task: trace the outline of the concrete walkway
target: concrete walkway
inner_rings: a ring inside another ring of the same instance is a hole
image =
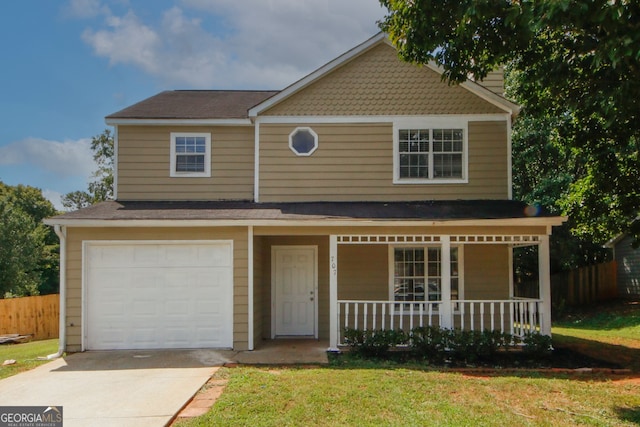
[[[64,427],[87,426],[133,426],[148,427],[165,426],[192,398],[220,366],[227,364],[327,364],[326,343],[315,340],[277,340],[261,342],[255,351],[185,350],[150,350],[94,351],[72,354],[0,381],[0,406],[62,406]]]
[[[221,365],[229,361],[221,352],[202,350],[167,351],[125,351],[77,353],[48,363],[31,370],[0,381],[0,401],[3,406],[63,406],[63,423],[64,427],[85,426],[164,426],[182,408]]]
[[[266,340],[256,343],[256,350],[239,352],[230,357],[240,364],[261,365],[315,364],[328,364],[328,359],[327,352],[328,342],[315,340],[295,339],[278,339],[276,340]]]

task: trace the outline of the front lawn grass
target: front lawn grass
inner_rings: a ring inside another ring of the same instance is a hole
[[[37,358],[49,355],[55,353],[58,349],[58,339],[51,339],[49,340],[35,341],[19,344],[10,344],[0,345],[0,365],[6,360],[16,360],[16,363],[12,365],[0,366],[0,379],[5,378],[30,369],[47,362],[48,361],[37,360]]]
[[[640,381],[636,379],[588,375],[544,374],[526,372],[465,373],[416,369],[381,367],[371,364],[369,368],[278,368],[256,367],[222,368],[217,375],[229,376],[229,382],[223,394],[206,415],[177,423],[178,427],[221,425],[229,426],[336,425],[372,426],[385,425],[420,426],[424,425],[447,426],[512,426],[563,425],[630,426],[640,423]]]
[[[561,319],[554,322],[552,330],[554,346],[567,348],[597,359],[611,361],[640,373],[640,301],[617,301],[606,304],[601,304],[576,310],[568,314]]]
[[[228,388],[205,416],[177,422],[177,426],[198,426],[221,425],[229,426],[334,425],[358,425],[511,426],[515,425],[530,426],[580,425],[599,426],[631,426],[640,424],[640,379],[639,375],[570,374],[551,371],[501,370],[457,372],[444,368],[438,370],[418,365],[405,365],[387,361],[362,361],[315,368],[278,368],[256,367],[222,368],[215,375],[229,378]],[[640,303],[620,302],[613,304],[587,308],[553,324],[554,348],[566,347],[600,360],[613,362],[640,372]]]

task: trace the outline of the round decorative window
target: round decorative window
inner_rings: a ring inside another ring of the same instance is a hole
[[[297,156],[310,156],[318,147],[318,136],[311,128],[305,127],[298,127],[289,136],[289,147]]]

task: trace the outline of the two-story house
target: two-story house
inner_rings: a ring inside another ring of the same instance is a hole
[[[379,34],[281,91],[165,91],[106,117],[106,122],[115,128],[115,199],[49,219],[61,239],[61,346],[67,351],[102,349],[194,348],[255,349],[264,340],[304,337],[326,341],[332,350],[342,344],[344,327],[409,329],[418,325],[500,330],[522,336],[529,331],[550,332],[549,235],[565,219],[539,213],[512,199],[510,129],[519,107],[501,96],[499,79],[486,86],[471,81],[455,86],[442,81],[439,68],[403,63],[384,34]],[[527,245],[538,246],[540,294],[538,299],[513,298],[512,248]]]

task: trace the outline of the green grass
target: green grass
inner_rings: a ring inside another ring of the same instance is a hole
[[[527,373],[469,374],[400,368],[343,369],[330,367],[324,368],[275,368],[242,367],[238,368],[222,368],[218,373],[229,377],[229,384],[207,415],[177,423],[180,427],[220,425],[230,426],[333,425],[376,426],[380,425],[417,426],[427,425],[442,426],[511,426],[516,424],[524,426],[555,425],[630,426],[640,422],[640,384],[636,380],[612,381],[605,377],[570,375],[545,375]]]
[[[588,336],[618,338],[625,340],[640,340],[640,303],[636,302],[615,302],[613,303],[600,305],[593,307],[586,308],[568,315],[562,319],[554,322],[554,327],[564,331],[569,329],[578,331],[582,331],[582,335]]]
[[[640,373],[640,303],[633,301],[619,301],[612,303],[583,308],[567,315],[563,319],[554,322],[552,330],[554,345],[570,348],[595,358],[614,362]]]
[[[558,425],[631,426],[640,424],[640,379],[639,375],[572,374],[526,371],[494,371],[490,373],[458,373],[445,369],[439,371],[388,362],[362,361],[321,368],[260,368],[256,367],[222,368],[215,374],[229,379],[227,388],[206,415],[176,423],[180,427],[217,425],[234,426],[341,425],[374,426],[432,426],[553,426]],[[612,361],[640,372],[640,304],[619,303],[591,308],[578,312],[555,324],[553,329],[554,347],[566,346],[595,358]]]
[[[47,362],[43,361],[37,360],[38,357],[46,356],[56,352],[58,348],[58,339],[51,339],[49,340],[36,341],[20,344],[14,344],[0,345],[0,364],[6,360],[12,359],[16,360],[16,364],[5,366],[0,366],[0,379],[8,377],[33,368]]]

